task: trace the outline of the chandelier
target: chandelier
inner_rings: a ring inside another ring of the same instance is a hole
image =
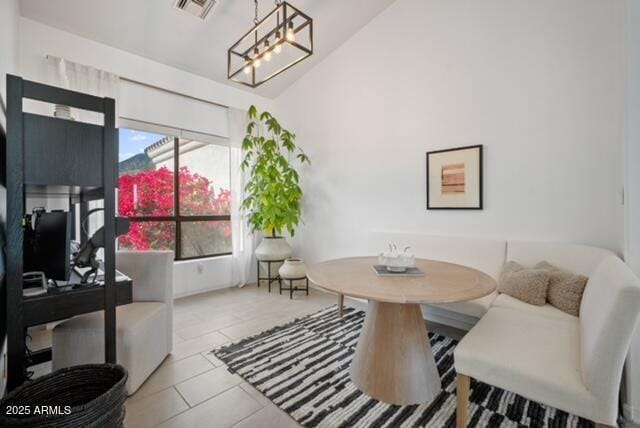
[[[311,18],[285,1],[276,0],[274,9],[260,21],[258,17],[258,0],[254,0],[255,6],[254,27],[250,30],[228,49],[228,79],[253,88],[257,87],[290,68],[313,54],[313,22]]]

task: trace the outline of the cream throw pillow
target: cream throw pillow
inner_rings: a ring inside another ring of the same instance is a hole
[[[543,269],[532,269],[526,268],[514,261],[509,261],[504,266],[498,281],[498,291],[530,304],[541,306],[546,304],[547,292],[549,281],[549,274],[547,270]]]
[[[580,307],[582,298],[588,279],[587,277],[575,274],[561,269],[545,261],[536,264],[535,268],[546,270],[549,275],[549,285],[547,295],[547,299],[551,305],[573,316],[579,316]]]

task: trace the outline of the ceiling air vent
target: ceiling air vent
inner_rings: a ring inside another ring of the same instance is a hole
[[[175,8],[189,13],[203,20],[213,11],[219,2],[219,0],[177,0],[175,3]]]

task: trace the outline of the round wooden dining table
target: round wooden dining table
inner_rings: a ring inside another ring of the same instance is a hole
[[[496,288],[496,281],[487,274],[469,267],[445,262],[421,259],[416,259],[416,266],[423,272],[424,276],[378,276],[372,268],[377,262],[377,257],[357,257],[332,260],[312,265],[308,270],[308,279],[317,286],[328,291],[368,300],[367,311],[350,369],[351,379],[361,391],[382,402],[401,405],[430,403],[441,391],[441,382],[428,338],[427,330],[420,304],[448,303],[477,299],[492,293]]]

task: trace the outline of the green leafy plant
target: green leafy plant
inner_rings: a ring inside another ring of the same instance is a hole
[[[245,187],[246,196],[240,208],[248,213],[248,223],[252,231],[262,231],[275,237],[286,229],[292,237],[295,233],[295,229],[301,220],[301,201],[303,193],[299,183],[299,175],[291,163],[292,157],[302,164],[310,164],[309,158],[295,143],[295,134],[283,128],[269,112],[259,113],[254,105],[248,111],[249,124],[242,145],[244,156],[241,166],[243,171],[250,170],[250,177]]]

